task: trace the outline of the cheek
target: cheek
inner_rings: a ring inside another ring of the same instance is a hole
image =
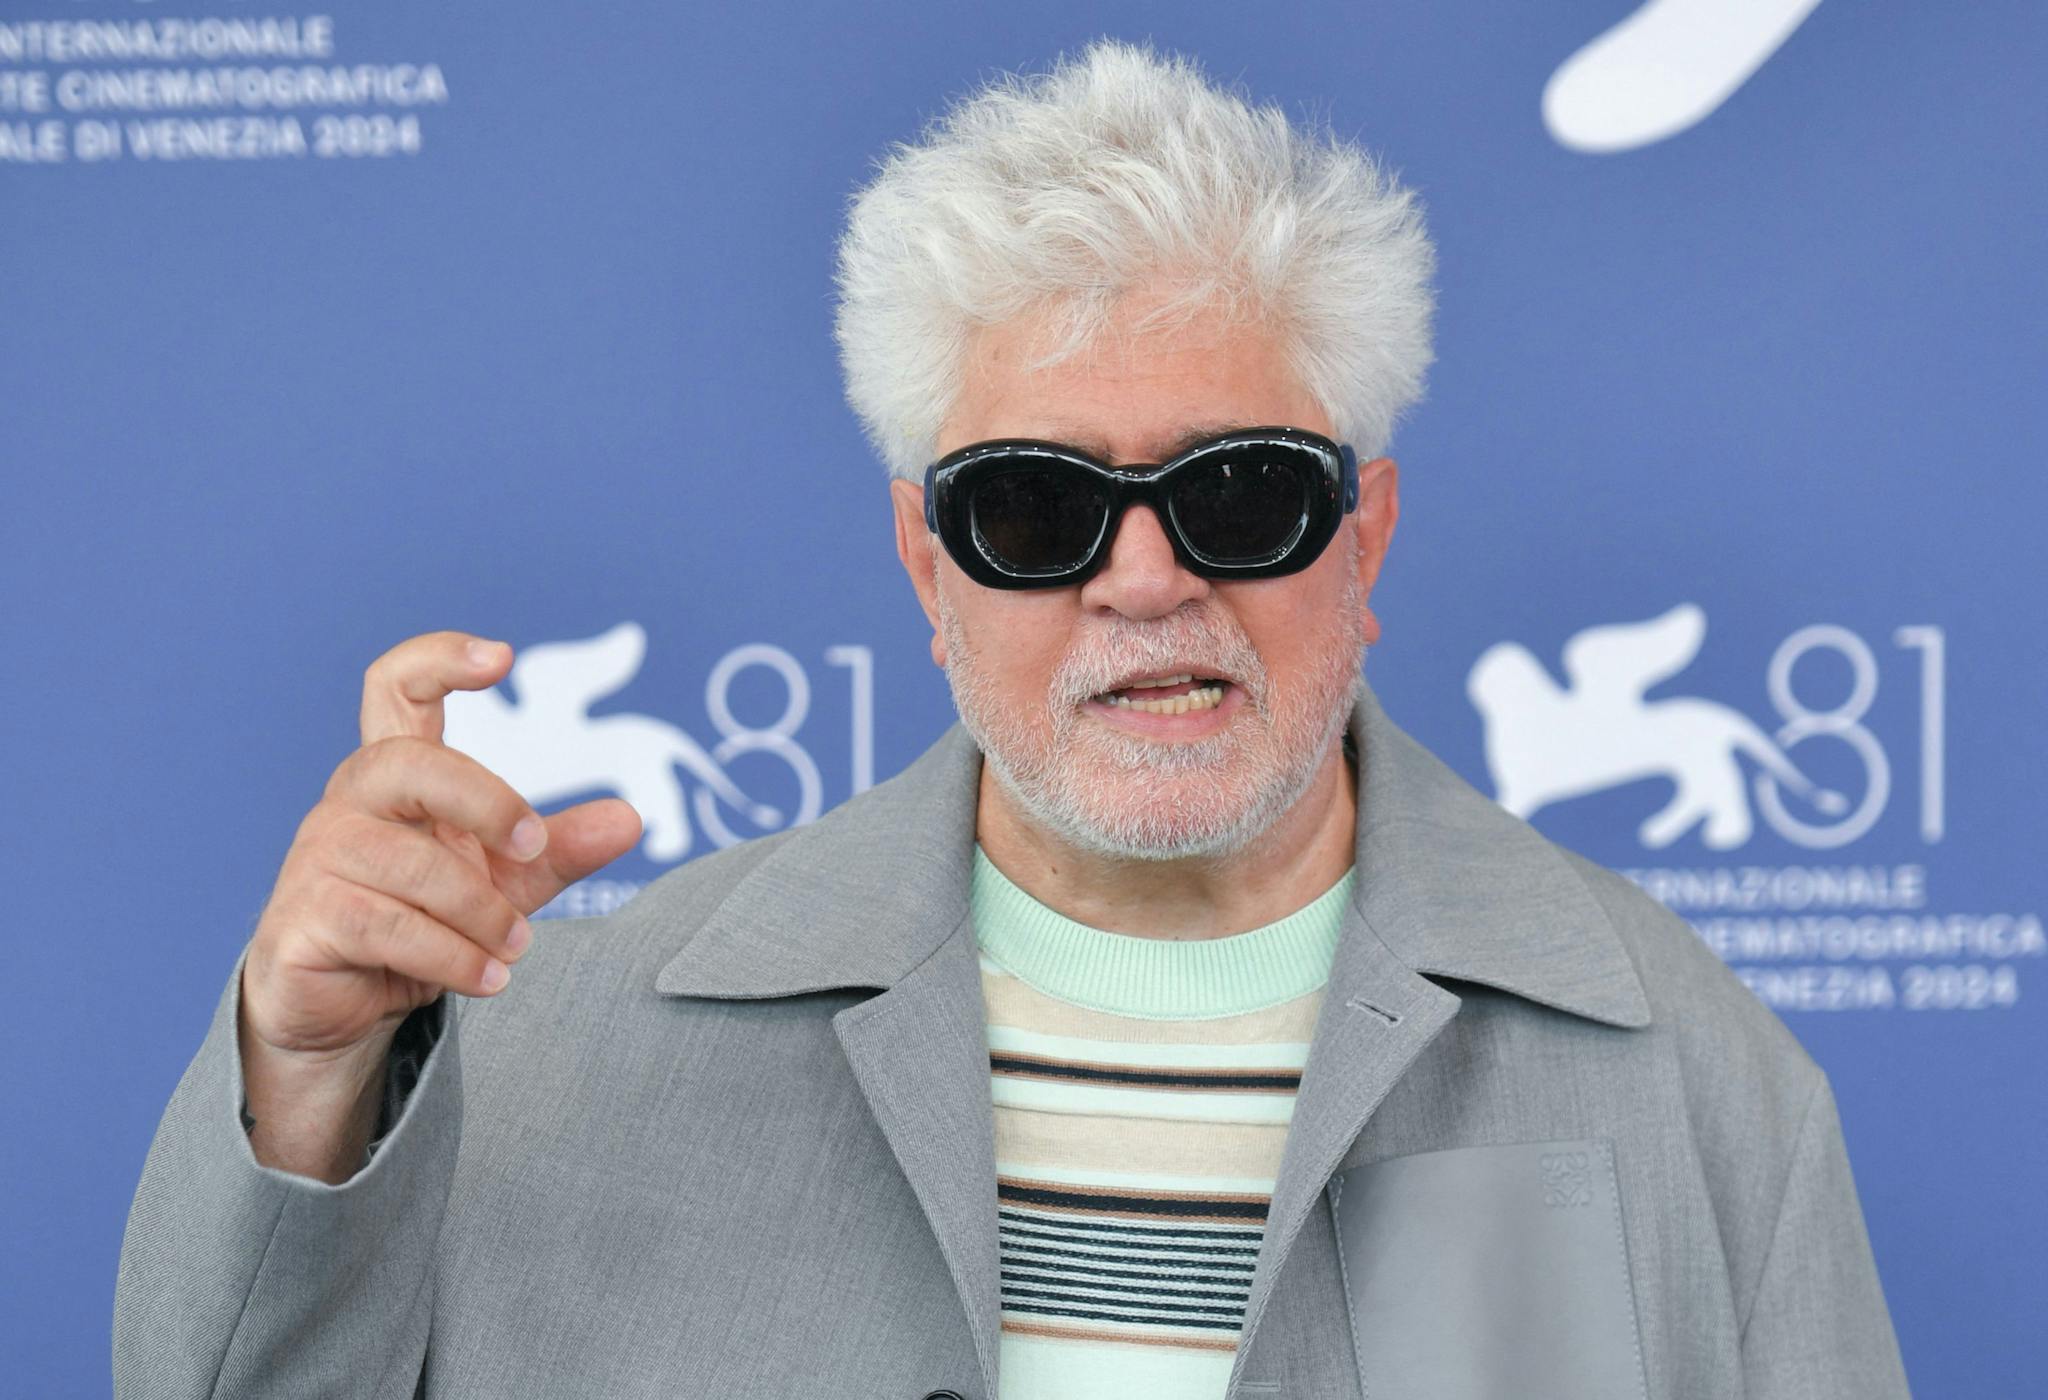
[[[1275,684],[1283,686],[1319,664],[1331,649],[1342,647],[1354,625],[1345,615],[1343,577],[1325,566],[1335,562],[1327,555],[1301,574],[1269,582],[1271,586],[1239,585],[1241,593],[1230,601],[1238,622]]]
[[[986,673],[1018,696],[1041,697],[1070,645],[1077,608],[1077,588],[1044,593],[974,589],[974,596],[961,600],[960,617]]]
[[[997,663],[1007,688],[1021,699],[1037,703],[1044,698],[1065,653],[1064,634],[1026,634],[1019,628],[1001,633]]]

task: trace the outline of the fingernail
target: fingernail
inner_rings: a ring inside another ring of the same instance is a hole
[[[506,936],[506,946],[509,953],[516,957],[528,947],[533,936],[529,921],[522,916],[517,918]]]
[[[486,993],[494,993],[502,989],[509,980],[509,970],[505,964],[495,959],[491,959],[486,962],[481,979],[481,985]]]
[[[467,651],[472,664],[481,667],[493,664],[497,658],[500,643],[473,639],[468,645]]]
[[[517,859],[523,861],[531,860],[541,852],[547,841],[547,832],[544,822],[537,816],[530,815],[519,822],[512,831],[509,844],[512,855]]]

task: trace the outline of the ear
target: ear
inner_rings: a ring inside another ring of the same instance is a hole
[[[898,478],[891,481],[890,488],[894,510],[897,553],[932,628],[931,651],[935,664],[945,667],[945,654],[937,607],[937,586],[932,536],[926,529],[923,488],[917,483]]]
[[[1389,547],[1399,513],[1397,465],[1391,458],[1381,457],[1359,465],[1359,492],[1358,505],[1352,517],[1357,546],[1355,559],[1361,592],[1368,601],[1365,613],[1365,642],[1369,645],[1379,642],[1380,626],[1368,603]]]

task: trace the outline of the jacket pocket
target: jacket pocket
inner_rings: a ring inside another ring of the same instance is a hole
[[[1362,1389],[1369,1400],[1641,1400],[1647,1393],[1610,1141],[1581,1140],[1462,1148],[1410,1155],[1334,1173],[1327,1187]]]

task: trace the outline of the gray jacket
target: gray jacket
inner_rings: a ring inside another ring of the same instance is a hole
[[[999,1282],[989,1065],[968,890],[980,755],[957,727],[905,772],[808,825],[679,866],[610,917],[545,924],[504,994],[457,1003],[392,1131],[369,1165],[338,1188],[258,1166],[241,1131],[234,977],[150,1149],[122,1252],[113,1336],[121,1396],[644,1396],[989,1397],[998,1394]],[[1907,1392],[1826,1079],[1795,1041],[1675,917],[1620,878],[1555,846],[1472,789],[1388,720],[1369,694],[1352,719],[1361,770],[1355,886],[1281,1163],[1229,1394],[1321,1400],[1891,1397]]]

